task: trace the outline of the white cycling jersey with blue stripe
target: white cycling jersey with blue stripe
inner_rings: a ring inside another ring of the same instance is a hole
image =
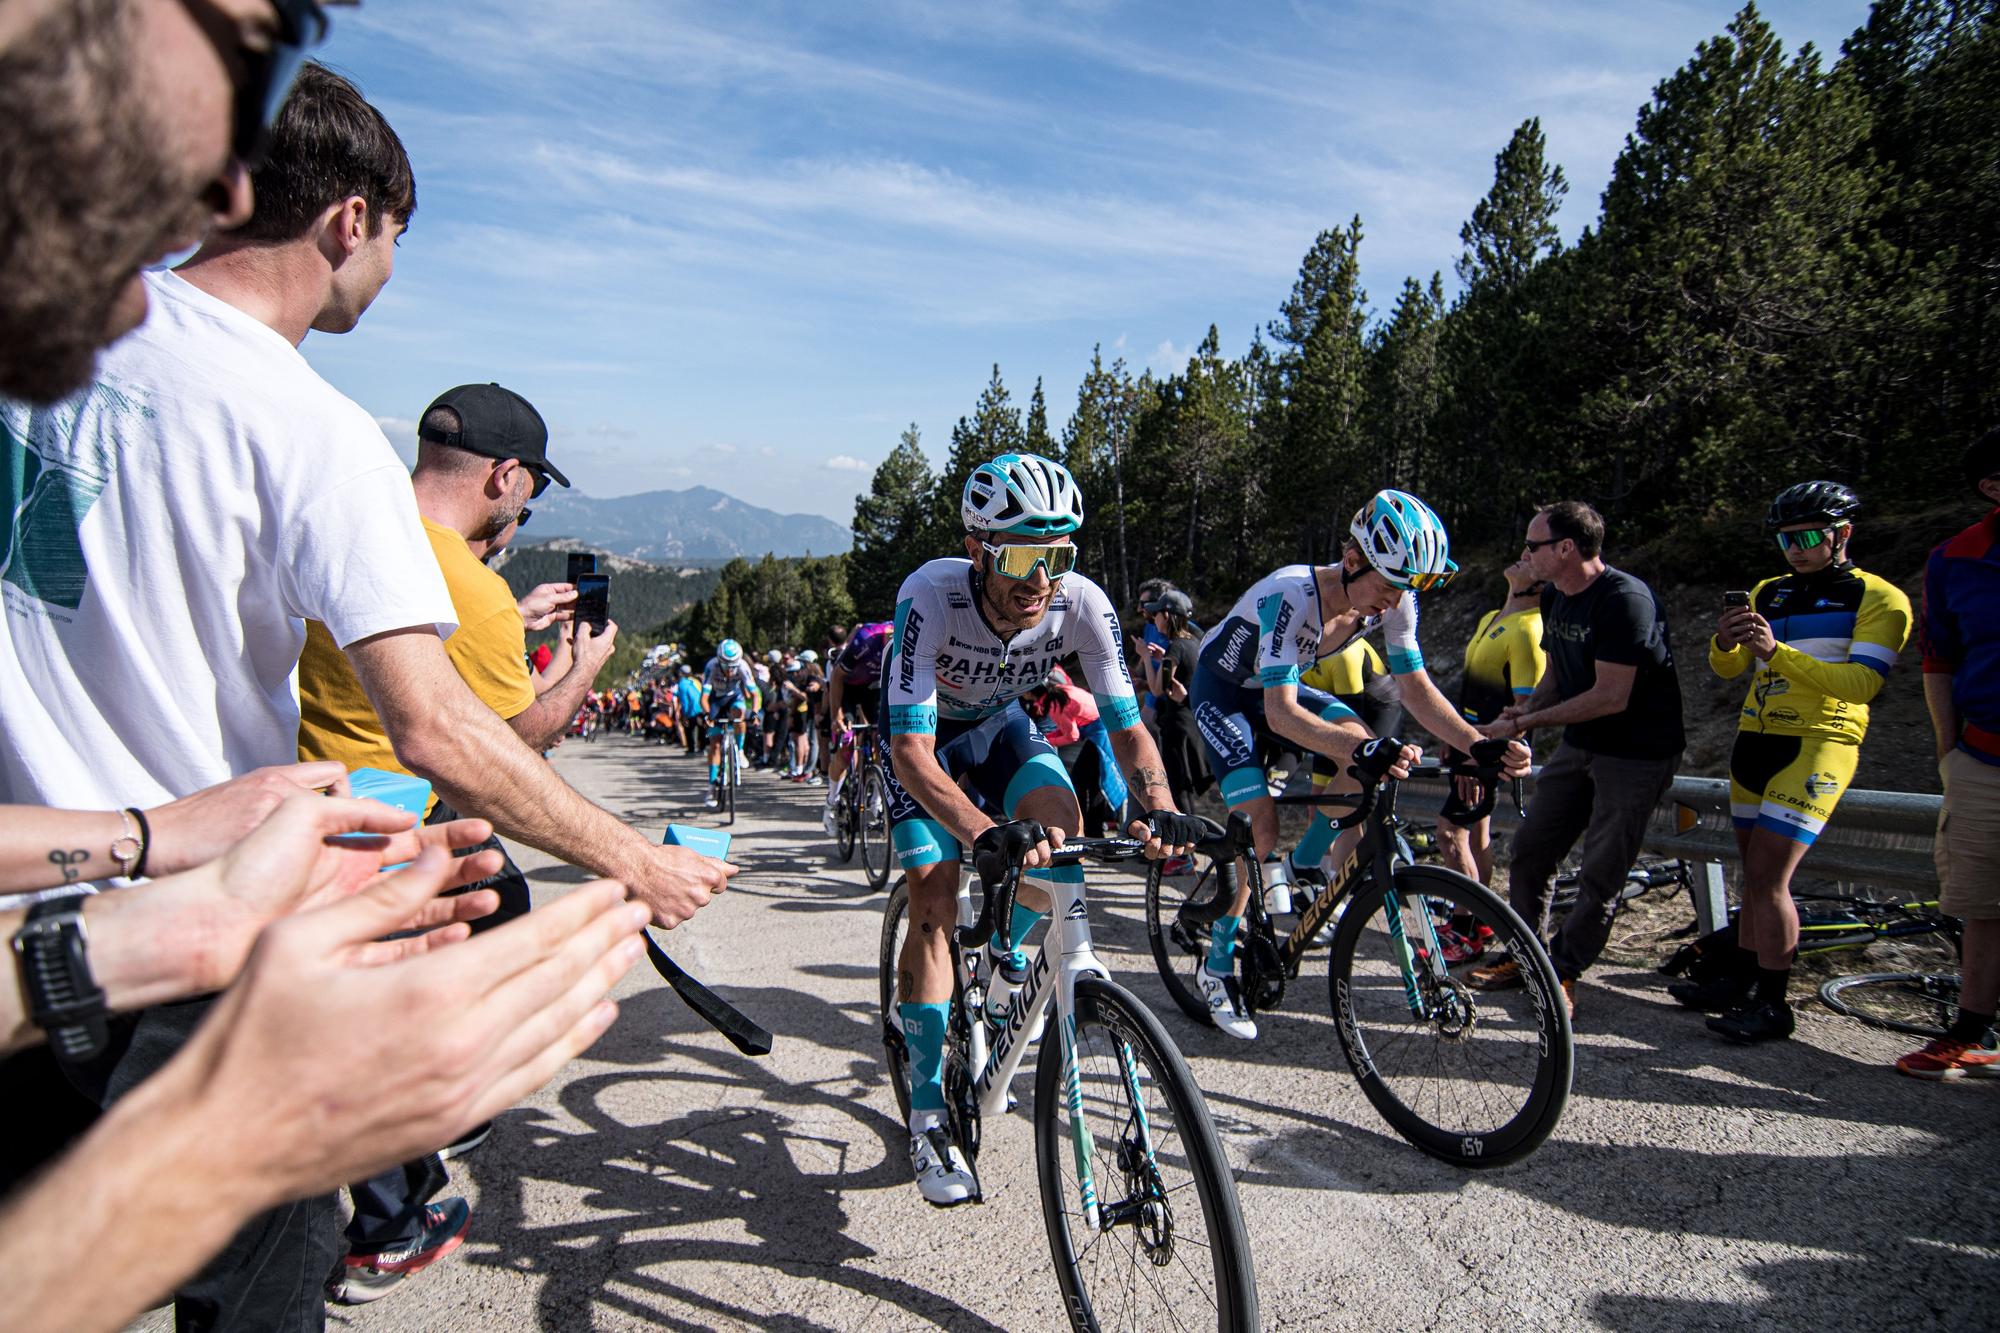
[[[902,734],[936,734],[938,720],[974,721],[991,716],[1046,680],[1059,659],[1075,653],[1106,727],[1113,730],[1139,725],[1138,705],[1121,649],[1120,622],[1107,596],[1094,582],[1075,571],[1063,577],[1040,624],[1004,640],[981,615],[973,585],[974,567],[968,559],[947,558],[928,562],[908,577],[899,589],[892,640],[883,673],[890,731]]]
[[[1319,660],[1337,654],[1357,638],[1379,627],[1384,631],[1386,661],[1393,675],[1406,675],[1423,670],[1424,664],[1417,637],[1418,614],[1416,593],[1408,592],[1383,615],[1367,617],[1337,642],[1327,639],[1314,565],[1302,564],[1282,567],[1254,584],[1204,637],[1200,648],[1199,667],[1248,689],[1298,684],[1302,673]]]

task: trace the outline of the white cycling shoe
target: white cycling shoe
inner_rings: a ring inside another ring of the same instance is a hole
[[[822,825],[827,838],[837,838],[836,817],[836,807],[830,803],[823,807],[822,816]]]
[[[1221,977],[1210,972],[1204,964],[1198,963],[1196,969],[1198,984],[1215,1026],[1225,1034],[1241,1040],[1254,1040],[1258,1034],[1256,1024],[1249,1016],[1242,1002],[1238,982],[1234,976]]]
[[[976,1180],[960,1148],[952,1142],[947,1128],[940,1122],[912,1135],[910,1142],[911,1161],[918,1188],[925,1201],[936,1207],[951,1207],[974,1200],[976,1196]]]

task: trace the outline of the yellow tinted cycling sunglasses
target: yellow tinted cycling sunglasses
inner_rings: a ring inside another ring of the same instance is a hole
[[[1020,580],[1032,577],[1038,565],[1042,566],[1051,580],[1062,577],[1075,567],[1078,549],[1072,544],[1016,544],[996,545],[982,542],[982,548],[993,560],[995,571],[1005,578]]]
[[[1457,566],[1448,560],[1446,569],[1440,572],[1416,574],[1403,581],[1393,581],[1399,586],[1411,591],[1422,592],[1438,590],[1448,585],[1455,577],[1458,571]]]

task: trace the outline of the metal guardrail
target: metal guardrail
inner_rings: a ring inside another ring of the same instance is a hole
[[[1816,840],[1800,870],[1803,875],[1848,883],[1881,885],[1918,892],[1927,899],[1936,897],[1939,885],[1932,849],[1941,796],[1872,790],[1851,790],[1841,798],[1833,818]],[[1729,803],[1730,784],[1721,778],[1677,777],[1650,820],[1642,848],[1649,854],[1681,858],[1694,864],[1697,919],[1704,934],[1728,920],[1723,866],[1739,860]],[[1445,800],[1446,783],[1411,781],[1400,787],[1399,810],[1433,819]],[[1522,819],[1503,790],[1493,815],[1495,832],[1512,832]],[[1532,775],[1523,785],[1532,792]]]

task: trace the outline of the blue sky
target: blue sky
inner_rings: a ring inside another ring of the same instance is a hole
[[[1452,269],[1460,224],[1491,182],[1492,158],[1521,119],[1537,114],[1573,188],[1561,222],[1572,237],[1593,219],[1612,162],[1651,88],[1730,20],[1735,0],[1471,0],[1186,4],[1111,0],[682,5],[662,0],[376,0],[336,13],[326,60],[353,76],[403,135],[417,169],[420,207],[391,283],[355,334],[309,337],[303,350],[326,377],[369,409],[406,453],[422,406],[450,384],[495,378],[535,400],[552,426],[552,455],[582,491],[604,496],[706,483],[768,508],[850,519],[853,497],[911,420],[936,459],[997,361],[1020,402],[1042,376],[1056,426],[1066,417],[1093,346],[1163,373],[1178,369],[1212,322],[1233,355],[1276,310],[1316,232],[1361,214],[1365,284],[1378,311],[1390,307],[1405,275]],[[1829,53],[1866,16],[1866,0],[1774,0],[1762,8],[1790,48],[1810,40]]]

